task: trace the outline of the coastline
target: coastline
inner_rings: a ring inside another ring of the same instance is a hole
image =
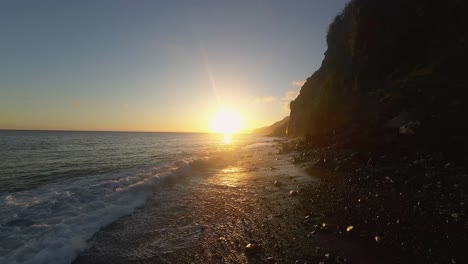
[[[467,240],[465,208],[460,196],[447,195],[447,187],[462,190],[467,186],[453,186],[451,181],[436,183],[428,187],[423,187],[440,174],[434,174],[425,180],[416,173],[430,168],[434,171],[459,174],[467,171],[458,164],[447,166],[446,160],[432,161],[426,153],[426,164],[410,162],[416,157],[406,153],[373,153],[310,147],[305,142],[278,140],[272,145],[260,147],[239,153],[234,153],[222,167],[206,170],[202,168],[195,177],[187,177],[185,182],[170,183],[171,190],[184,189],[183,194],[154,199],[131,215],[122,218],[95,234],[87,249],[78,256],[73,263],[111,263],[115,262],[138,263],[389,263],[462,263],[467,259],[462,249]],[[170,204],[170,210],[160,210],[164,204]],[[423,160],[420,152],[417,160]],[[405,175],[410,178],[403,182]],[[148,210],[153,211],[148,218]],[[147,223],[153,223],[149,229]],[[146,227],[139,230],[139,225]]]
[[[120,219],[101,230],[89,241],[88,248],[75,259],[73,263],[113,263],[118,262],[137,263],[289,263],[298,261],[326,261],[325,254],[308,234],[311,232],[304,226],[303,221],[307,214],[301,208],[298,197],[303,187],[317,181],[305,173],[303,169],[293,165],[288,154],[278,154],[277,142],[267,145],[253,145],[241,151],[234,151],[223,166],[215,168],[201,167],[196,173],[177,182],[170,183],[167,187],[170,191],[166,193],[160,192],[134,213]]]

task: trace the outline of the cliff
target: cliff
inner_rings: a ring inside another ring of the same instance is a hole
[[[287,128],[290,117],[288,116],[282,119],[283,120],[278,121],[271,125],[255,129],[251,132],[254,134],[265,136],[279,136],[277,137],[286,136],[287,134]]]
[[[468,112],[468,78],[466,73],[468,30],[468,9],[465,1],[452,0],[442,1],[420,0],[354,0],[349,3],[330,25],[326,39],[328,47],[321,67],[308,79],[301,89],[299,96],[291,102],[290,121],[288,127],[288,136],[299,137],[305,136],[316,145],[331,143],[350,146],[374,146],[389,145],[399,142],[435,147],[449,146],[466,148],[467,144],[468,124],[466,116]]]

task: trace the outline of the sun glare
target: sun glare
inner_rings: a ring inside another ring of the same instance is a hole
[[[222,109],[214,114],[211,124],[211,130],[216,133],[223,133],[227,139],[230,134],[238,132],[243,129],[244,124],[242,119],[240,115],[232,110],[226,109]]]

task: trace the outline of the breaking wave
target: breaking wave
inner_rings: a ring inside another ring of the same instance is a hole
[[[105,174],[79,178],[73,178],[57,183],[52,183],[27,191],[2,194],[0,198],[0,238],[0,263],[69,263],[86,247],[86,243],[98,230],[123,216],[130,214],[137,208],[143,205],[154,192],[163,187],[166,180],[176,181],[180,178],[188,175],[195,170],[212,166],[216,167],[226,161],[223,155],[188,160],[182,160],[150,169],[128,171],[124,173]]]

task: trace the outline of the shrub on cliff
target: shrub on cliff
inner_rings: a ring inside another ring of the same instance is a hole
[[[468,133],[468,126],[465,116],[468,110],[468,79],[463,69],[468,57],[467,48],[468,35],[466,29],[468,22],[468,9],[465,1],[451,0],[444,1],[412,0],[353,0],[338,14],[330,25],[326,36],[328,48],[321,66],[307,81],[302,88],[300,94],[291,104],[291,118],[288,129],[289,136],[301,136],[308,135],[321,141],[334,140],[334,135],[341,135],[352,132],[356,143],[366,140],[371,136],[378,141],[386,133],[398,134],[399,129],[390,130],[384,125],[390,120],[403,112],[409,112],[420,125],[414,139],[404,141],[426,145],[437,141],[436,137],[447,139],[443,142],[461,146],[468,142],[463,135]]]

